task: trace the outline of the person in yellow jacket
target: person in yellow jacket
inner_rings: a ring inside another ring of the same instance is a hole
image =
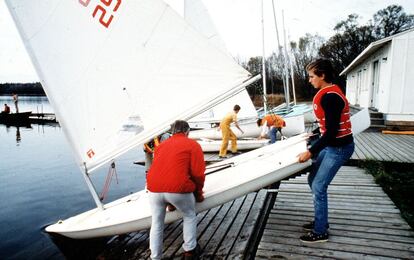
[[[219,158],[226,158],[229,139],[231,142],[231,150],[233,154],[238,154],[237,147],[237,138],[233,131],[231,130],[230,126],[234,121],[235,126],[240,130],[242,134],[244,133],[242,129],[240,127],[237,122],[237,115],[240,110],[241,109],[239,105],[235,105],[232,112],[229,112],[222,120],[220,124],[219,129],[221,129],[222,133],[222,143],[221,148],[219,154]]]

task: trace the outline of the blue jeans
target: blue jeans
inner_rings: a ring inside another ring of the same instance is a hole
[[[308,182],[313,194],[315,216],[314,221],[314,232],[319,235],[327,232],[328,218],[328,205],[327,190],[329,185],[342,165],[351,157],[354,151],[354,143],[353,143],[340,147],[327,147],[322,150],[317,157],[315,162],[313,163],[312,170],[308,177]]]
[[[278,129],[275,127],[271,127],[268,134],[270,138],[270,143],[272,144],[276,142],[277,132]]]

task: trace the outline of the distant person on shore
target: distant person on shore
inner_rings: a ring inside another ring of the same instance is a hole
[[[307,65],[306,69],[309,75],[309,81],[315,89],[319,89],[313,100],[314,113],[317,119],[321,136],[306,152],[299,154],[299,162],[305,162],[315,155],[316,159],[312,165],[312,169],[308,177],[308,182],[313,195],[314,209],[314,221],[302,226],[305,230],[309,230],[309,233],[300,237],[300,241],[309,243],[322,242],[328,241],[329,234],[328,231],[329,226],[328,221],[328,201],[327,190],[329,185],[342,165],[350,158],[354,151],[354,144],[352,131],[351,127],[349,103],[339,86],[332,83],[335,73],[329,60],[319,59]]]
[[[150,232],[150,241],[151,259],[162,259],[163,244],[164,224],[166,213],[166,207],[168,203],[172,204],[183,216],[183,239],[184,259],[197,259],[200,249],[197,243],[197,219],[195,209],[195,203],[204,201],[203,190],[205,178],[205,166],[204,155],[200,145],[195,141],[187,137],[190,130],[189,124],[186,121],[178,120],[172,124],[171,128],[172,136],[155,148],[153,164],[149,170],[147,177],[147,188],[149,192],[149,198],[152,216],[152,222]]]
[[[2,112],[0,113],[5,114],[9,114],[10,112],[10,107],[6,104],[4,104],[4,107]]]
[[[274,114],[269,114],[260,119],[257,120],[257,124],[259,127],[262,126],[262,130],[260,135],[257,139],[262,139],[267,137],[268,135],[270,138],[270,143],[272,144],[276,142],[277,134],[278,130],[282,136],[282,132],[281,129],[286,126],[286,124],[282,117],[278,115]]]
[[[232,112],[229,112],[222,120],[220,124],[219,129],[221,129],[222,133],[222,142],[221,147],[219,153],[219,158],[224,159],[222,158],[227,158],[227,151],[229,140],[231,141],[231,148],[232,154],[238,154],[237,147],[237,138],[233,131],[231,130],[230,126],[234,121],[235,127],[239,129],[242,134],[244,133],[242,129],[239,126],[237,120],[237,115],[240,110],[241,109],[239,105],[235,105]]]
[[[16,113],[19,113],[18,104],[18,95],[14,93],[12,94],[13,100],[15,105]]]

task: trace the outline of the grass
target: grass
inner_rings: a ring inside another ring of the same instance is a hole
[[[362,167],[375,178],[376,183],[382,187],[382,188],[396,205],[400,209],[402,217],[406,220],[413,230],[414,228],[414,168],[412,164],[392,163],[387,163],[375,161],[366,161],[362,163]]]

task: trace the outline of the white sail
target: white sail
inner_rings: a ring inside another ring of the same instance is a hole
[[[207,9],[201,0],[184,0],[184,18],[193,28],[204,35],[209,41],[213,45],[219,50],[228,55],[227,49],[212,19],[211,18]],[[257,113],[255,108],[247,91],[248,90],[243,90],[242,92],[205,112],[196,117],[189,120],[189,122],[215,121],[219,121],[229,112],[231,111],[236,103],[242,108],[238,115],[239,119],[257,117]]]
[[[107,1],[89,0],[67,1],[45,0],[41,1],[25,0],[7,0],[8,7],[13,17],[43,86],[68,139],[75,152],[79,166],[85,165],[90,171],[166,129],[176,119],[187,119],[244,89],[243,84],[251,75],[223,52],[218,50],[161,0],[143,0],[129,1],[111,0]]]

